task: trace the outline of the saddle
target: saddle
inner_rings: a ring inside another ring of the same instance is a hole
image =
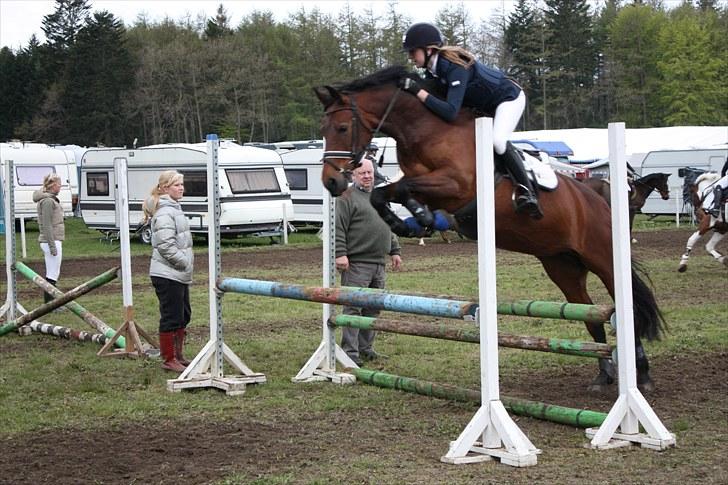
[[[521,151],[523,158],[523,163],[530,180],[540,189],[550,191],[552,191],[556,189],[558,185],[558,179],[554,170],[548,163],[544,163],[540,158],[527,151]]]

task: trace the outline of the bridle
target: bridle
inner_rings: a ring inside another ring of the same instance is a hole
[[[347,175],[360,166],[364,157],[369,157],[373,158],[378,149],[377,145],[370,143],[361,147],[358,151],[356,147],[359,140],[359,125],[371,134],[371,140],[380,133],[380,130],[393,108],[397,98],[401,90],[397,89],[394,93],[376,129],[373,129],[366,124],[358,109],[354,95],[349,96],[350,102],[350,106],[345,106],[326,112],[325,116],[342,111],[352,111],[352,138],[350,151],[324,151],[322,161],[325,164],[329,165],[341,174]],[[339,167],[331,159],[347,159],[346,165]]]
[[[660,194],[661,197],[666,201],[669,196],[669,188],[664,184],[658,184],[652,185],[642,179],[649,177],[649,175],[635,179],[633,179],[633,183],[635,186],[640,185],[648,189],[653,190],[657,190]],[[665,185],[665,192],[660,185]]]

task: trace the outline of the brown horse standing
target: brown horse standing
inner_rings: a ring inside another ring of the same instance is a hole
[[[635,215],[641,210],[650,194],[657,189],[663,200],[668,200],[670,196],[669,189],[667,182],[670,174],[664,173],[652,173],[636,179],[630,182],[629,213],[629,226],[631,232]],[[594,177],[581,181],[594,190],[611,205],[610,181]]]
[[[394,66],[336,88],[329,86],[314,89],[325,110],[320,130],[326,141],[322,174],[323,184],[334,197],[340,195],[348,186],[348,173],[360,163],[374,134],[380,132],[396,139],[398,160],[404,175],[398,182],[376,189],[372,195],[372,204],[398,235],[412,235],[408,227],[387,209],[386,202],[393,201],[406,205],[423,227],[431,226],[433,217],[430,209],[441,209],[453,214],[459,231],[473,240],[477,235],[477,216],[474,209],[476,195],[474,114],[462,109],[455,122],[447,123],[433,114],[414,97],[399,90],[398,84],[403,77],[410,75],[402,66]],[[560,175],[558,190],[540,193],[540,201],[545,217],[535,220],[524,214],[516,214],[512,201],[513,186],[509,179],[500,178],[495,189],[496,243],[499,248],[533,255],[539,259],[548,275],[561,290],[569,302],[592,304],[592,300],[587,291],[587,275],[589,271],[596,274],[613,297],[614,285],[609,205],[592,190],[581,183]],[[645,391],[654,387],[649,374],[649,365],[640,338],[654,339],[659,337],[663,321],[652,292],[633,269],[632,276],[638,387]],[[600,372],[590,387],[598,391],[614,381],[615,372],[611,360],[600,359]],[[596,342],[607,342],[603,324],[587,324],[588,331]]]

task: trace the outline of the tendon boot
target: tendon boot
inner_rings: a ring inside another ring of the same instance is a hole
[[[175,338],[176,331],[169,332],[159,332],[160,342],[160,352],[163,359],[161,366],[163,369],[180,373],[184,371],[185,367],[176,359]]]
[[[47,292],[44,292],[44,303],[47,303],[54,299],[54,296]],[[57,281],[46,277],[46,281],[52,285],[55,286],[57,282]]]
[[[184,358],[183,354],[183,350],[184,342],[186,338],[186,333],[187,333],[185,328],[181,328],[175,331],[175,355],[178,362],[185,367],[189,365],[191,362]]]
[[[533,219],[541,219],[543,215],[538,203],[532,183],[529,179],[525,169],[520,155],[514,146],[510,142],[506,142],[506,150],[502,156],[508,171],[513,179],[516,193],[516,213],[527,212]]]
[[[717,219],[720,215],[721,199],[723,194],[723,190],[721,186],[717,185],[714,189],[713,196],[713,202],[711,207],[706,211],[711,215]]]

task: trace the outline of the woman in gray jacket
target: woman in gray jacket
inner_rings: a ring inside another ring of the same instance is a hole
[[[62,207],[58,197],[61,187],[61,181],[60,176],[54,173],[50,173],[43,178],[43,189],[36,190],[33,194],[33,200],[37,205],[39,232],[38,240],[42,251],[44,255],[46,280],[55,286],[59,278],[62,259],[62,243],[65,238],[64,216]],[[44,292],[44,301],[47,302],[53,299],[52,295]]]
[[[160,315],[160,350],[164,361],[161,368],[181,373],[189,363],[182,355],[187,326],[191,318],[189,287],[192,281],[193,263],[192,239],[188,220],[184,214],[179,203],[184,193],[183,175],[173,170],[161,172],[157,185],[143,206],[147,220],[151,217],[151,224],[153,252],[150,265],[150,277],[159,301]]]

